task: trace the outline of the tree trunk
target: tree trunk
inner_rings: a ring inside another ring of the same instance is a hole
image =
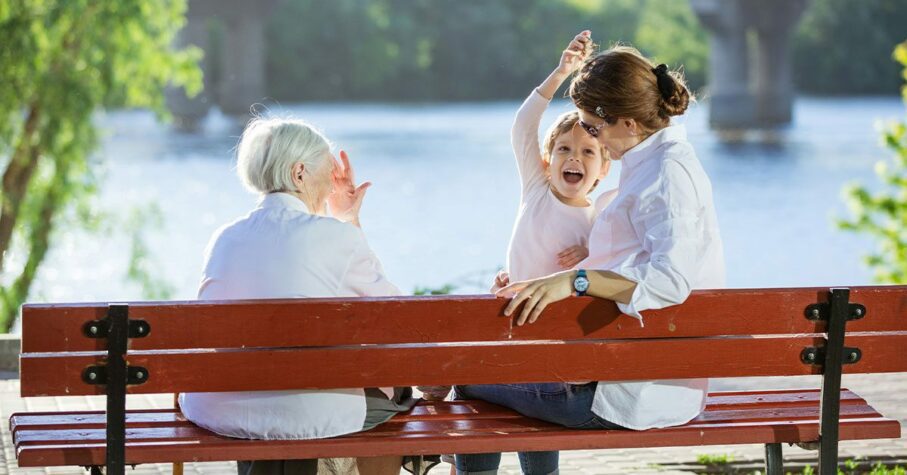
[[[2,178],[2,190],[0,190],[0,273],[4,267],[4,258],[9,247],[24,197],[28,189],[28,185],[37,166],[39,153],[33,153],[33,142],[38,126],[40,111],[36,104],[31,105],[23,129],[21,139],[10,159]]]
[[[2,308],[0,308],[0,332],[9,332],[18,314],[19,308],[28,296],[30,288],[36,276],[37,271],[49,248],[51,234],[54,227],[54,219],[59,210],[66,200],[66,182],[69,171],[69,162],[65,160],[57,161],[53,177],[47,186],[39,203],[39,211],[33,223],[29,223],[28,250],[28,258],[21,273],[10,287],[4,291]],[[31,157],[36,162],[38,157]]]

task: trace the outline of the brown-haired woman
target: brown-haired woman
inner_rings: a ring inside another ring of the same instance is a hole
[[[595,221],[589,241],[589,256],[575,268],[538,279],[511,284],[498,292],[499,296],[514,295],[504,313],[513,315],[522,303],[523,307],[516,317],[518,326],[536,321],[548,304],[579,294],[614,300],[624,313],[643,321],[642,311],[683,303],[693,289],[724,287],[724,260],[710,182],[686,137],[684,126],[671,123],[671,117],[682,115],[693,98],[679,73],[654,64],[632,47],[615,46],[588,61],[573,80],[569,94],[578,109],[581,127],[594,137],[622,164],[617,196]],[[456,388],[458,398],[477,398],[513,408],[525,415],[576,428],[621,428],[639,430],[684,424],[697,416],[704,406],[708,380],[692,380],[460,386]],[[457,455],[458,473],[495,472],[500,454]],[[523,464],[540,467],[538,473],[557,471],[557,452],[536,452],[537,463]]]

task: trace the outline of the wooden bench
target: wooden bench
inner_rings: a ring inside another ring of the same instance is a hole
[[[23,309],[21,396],[107,395],[107,411],[14,413],[10,421],[19,467],[79,465],[123,474],[124,466],[142,463],[278,459],[531,450],[557,450],[765,443],[767,473],[781,473],[781,443],[820,441],[820,472],[835,473],[838,440],[900,438],[899,422],[883,417],[860,397],[840,387],[841,373],[907,372],[907,286],[845,288],[696,291],[683,305],[646,313],[646,327],[619,312],[612,302],[585,297],[568,299],[550,307],[536,324],[517,327],[501,313],[507,301],[489,296],[273,300],[218,302],[143,302],[127,304],[27,304]],[[424,403],[371,431],[330,439],[299,441],[261,441],[221,437],[189,423],[177,409],[125,411],[125,394],[491,383],[798,375],[823,374],[822,389],[719,392],[710,394],[705,412],[684,426],[644,431],[614,430],[571,430],[524,417],[506,409],[478,401]]]

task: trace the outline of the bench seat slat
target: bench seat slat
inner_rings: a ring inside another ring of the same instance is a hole
[[[178,391],[231,391],[403,386],[422,384],[472,384],[591,380],[608,381],[713,377],[806,375],[820,373],[821,366],[803,364],[799,358],[804,347],[824,345],[824,339],[816,336],[789,336],[785,337],[627,340],[566,342],[507,342],[470,345],[407,345],[318,348],[135,352],[128,356],[128,364],[148,368],[150,376],[146,383],[128,388],[128,393],[164,393]],[[103,354],[82,354],[66,355],[25,353],[20,358],[21,396],[104,394],[104,386],[86,384],[81,379],[82,370],[89,365],[102,363]],[[889,334],[848,336],[844,344],[864,348],[862,360],[856,364],[843,366],[846,373],[903,371],[907,366],[907,332]],[[761,355],[757,358],[742,359],[733,355]],[[578,366],[577,361],[589,363]]]
[[[706,404],[706,409],[699,419],[712,417],[725,411],[768,410],[790,410],[794,408],[806,407],[813,416],[822,393],[817,390],[779,390],[774,392],[768,391],[722,392],[709,394]],[[518,418],[522,416],[508,409],[491,404],[483,405],[480,401],[461,402],[453,401],[446,404],[420,404],[407,413],[397,415],[393,418],[394,423],[424,420],[429,417],[433,420],[459,420],[467,416],[472,420],[483,418]],[[17,414],[10,418],[10,429],[14,439],[18,430],[86,429],[104,427],[106,414],[102,411],[80,411],[75,413],[61,412],[34,412]],[[127,410],[126,421],[128,427],[147,427],[190,424],[181,413],[173,409]],[[851,391],[843,389],[840,397],[842,409],[852,406],[868,407],[863,399]]]
[[[815,406],[820,399],[821,393],[816,390],[793,390],[722,392],[709,394],[706,404],[706,411],[741,409],[756,406],[776,407],[783,403],[783,407],[808,406]],[[11,420],[11,431],[15,435],[16,428],[41,429],[64,428],[87,428],[105,425],[105,411],[81,411],[77,413],[57,412],[32,412],[16,414]],[[443,405],[418,405],[411,412],[395,416],[394,421],[402,421],[417,420],[429,416],[439,420],[445,418],[461,418],[465,415],[487,418],[496,417],[521,417],[507,409],[489,404],[478,413],[474,413],[472,409],[478,402],[472,401],[469,405],[453,401]],[[158,409],[156,410],[127,410],[126,421],[132,427],[146,425],[170,424],[185,419],[172,409]],[[864,400],[851,391],[844,389],[841,394],[841,405],[864,404]]]
[[[508,301],[487,296],[468,296],[235,301],[224,302],[200,301],[158,303],[138,302],[130,304],[130,318],[148,320],[152,329],[148,336],[130,341],[131,350],[158,349],[317,346],[435,342],[554,339],[565,340],[631,338],[667,338],[730,335],[802,334],[824,332],[824,323],[804,319],[805,306],[826,299],[827,288],[755,289],[703,290],[693,292],[684,305],[646,312],[645,329],[634,319],[620,313],[613,302],[588,297],[570,299],[551,305],[537,323],[516,328],[501,312]],[[96,351],[104,349],[104,341],[83,337],[84,322],[105,317],[107,304],[28,304],[23,307],[23,352]],[[848,322],[848,332],[903,330],[903,316],[907,311],[907,299],[903,298],[904,286],[851,287],[850,301],[867,305],[869,318]]]
[[[399,416],[371,431],[330,439],[303,441],[260,441],[225,438],[190,424],[171,410],[131,411],[127,424],[127,463],[145,463],[169,461],[205,461],[386,455],[390,454],[471,453],[488,451],[490,447],[503,451],[712,445],[730,443],[794,442],[815,440],[818,435],[818,403],[803,406],[803,401],[813,399],[818,390],[772,392],[755,392],[747,402],[744,393],[711,394],[705,413],[685,426],[647,431],[585,431],[571,430],[518,415],[506,409],[479,401],[444,403],[422,403],[409,414]],[[104,423],[96,412],[13,415],[11,421],[20,466],[90,465],[104,463]],[[885,418],[863,400],[844,389],[840,435],[842,440],[900,437],[899,423]],[[74,422],[52,428],[48,421],[60,421],[68,418]],[[728,403],[728,398],[737,399],[737,407]]]

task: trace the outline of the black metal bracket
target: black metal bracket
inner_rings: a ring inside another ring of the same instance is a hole
[[[126,390],[128,385],[143,384],[149,379],[149,372],[146,367],[128,366],[126,360],[129,338],[144,338],[152,331],[150,326],[145,320],[129,320],[128,315],[128,304],[109,304],[106,319],[87,321],[83,327],[83,333],[87,338],[107,339],[107,357],[103,365],[92,365],[82,370],[82,379],[87,384],[106,386],[107,405],[106,418],[106,475],[124,475],[125,470],[126,406]],[[100,472],[99,467],[94,466],[91,473]]]
[[[107,338],[110,332],[111,321],[109,317],[99,320],[87,321],[83,327],[83,333],[90,338]],[[150,324],[143,320],[128,320],[128,338],[142,338],[147,336],[151,330]]]
[[[829,292],[828,301],[809,305],[805,311],[805,317],[810,321],[827,321],[825,345],[820,347],[808,347],[801,350],[800,358],[803,363],[822,366],[822,382],[820,406],[821,416],[819,430],[819,460],[818,471],[820,475],[837,474],[840,409],[840,401],[841,381],[843,365],[858,363],[862,357],[862,351],[858,348],[844,347],[846,325],[848,321],[864,318],[867,313],[865,306],[849,302],[849,288],[831,288]]]
[[[831,303],[817,303],[807,306],[805,313],[806,319],[813,321],[828,321],[831,313]],[[866,314],[866,307],[860,304],[849,303],[847,308],[846,321],[857,320],[864,318]]]
[[[821,365],[824,363],[826,356],[825,347],[806,347],[801,353],[801,361],[806,364]],[[862,357],[862,352],[859,348],[853,347],[843,347],[843,352],[842,364],[853,364],[859,362]]]
[[[108,383],[108,379],[106,366],[102,365],[95,365],[87,367],[83,370],[82,377],[83,381],[88,384],[105,385]],[[145,383],[148,379],[148,372],[146,368],[138,366],[127,366],[127,372],[126,385],[136,385]]]

